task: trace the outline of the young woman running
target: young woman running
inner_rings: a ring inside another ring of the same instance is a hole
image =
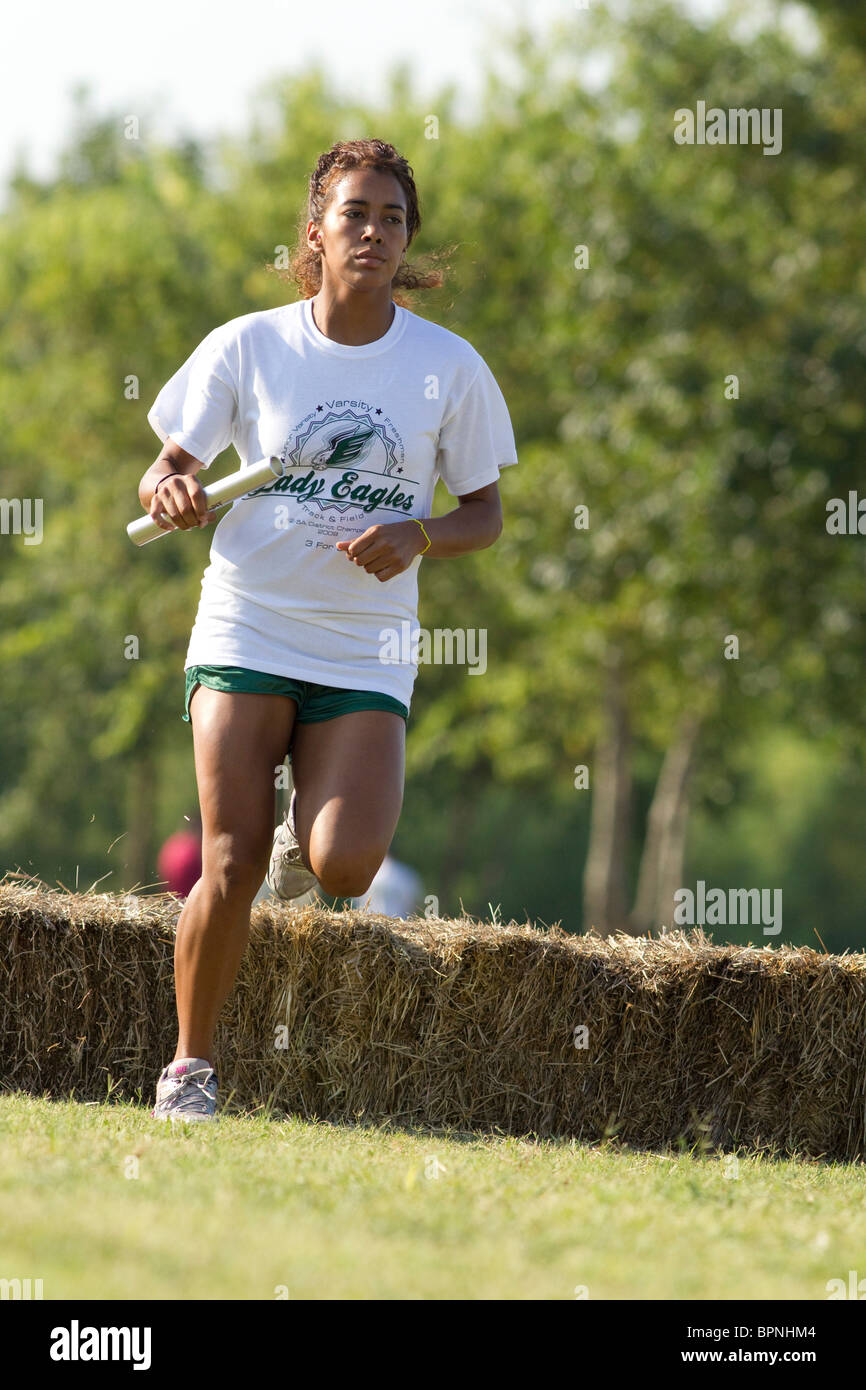
[[[392,145],[376,140],[338,142],[316,162],[292,271],[303,298],[292,304],[241,316],[213,330],[161,390],[147,417],[165,447],[139,484],[140,504],[165,529],[190,529],[213,520],[196,474],[233,443],[244,466],[277,454],[285,475],[232,505],[215,530],[185,664],[187,720],[191,721],[202,826],[202,873],[184,905],[177,927],[175,967],[179,1035],[174,1059],[158,1078],[155,1119],[212,1120],[218,1098],[212,1046],[218,1015],[234,983],[249,934],[251,905],[264,876],[281,897],[295,898],[317,883],[329,896],[354,897],[366,892],[393,839],[403,799],[405,732],[417,665],[408,637],[416,631],[419,557],[454,557],[494,544],[502,529],[498,471],[518,461],[505,399],[485,362],[465,339],[410,312],[398,290],[440,285],[442,274],[419,275],[403,258],[421,223],[412,169]],[[295,791],[289,811],[274,835],[275,777],[289,755]],[[446,515],[430,519],[437,478],[460,504]]]

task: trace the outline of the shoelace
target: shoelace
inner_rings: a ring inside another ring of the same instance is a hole
[[[212,1101],[216,1098],[206,1090],[211,1081],[217,1086],[216,1074],[211,1070],[203,1080],[199,1080],[193,1075],[169,1076],[166,1081],[179,1083],[169,1096],[172,1110],[181,1112],[208,1113],[208,1101]]]
[[[284,833],[279,838],[277,844],[277,853],[282,862],[304,867],[299,844],[287,821],[284,820],[282,829]]]

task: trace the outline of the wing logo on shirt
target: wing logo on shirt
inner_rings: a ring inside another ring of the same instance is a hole
[[[308,465],[317,471],[329,467],[341,467],[359,462],[369,453],[372,442],[376,435],[375,429],[359,423],[351,428],[338,431],[329,437],[324,448],[319,450],[311,457]]]

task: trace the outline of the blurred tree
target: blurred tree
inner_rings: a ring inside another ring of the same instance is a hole
[[[505,45],[514,80],[489,75],[479,118],[457,122],[452,88],[421,106],[400,67],[376,110],[335,97],[319,69],[264,89],[248,138],[207,147],[186,139],[174,149],[124,138],[123,119],[81,114],[57,180],[43,184],[17,169],[0,227],[0,411],[0,474],[5,497],[42,496],[46,516],[42,545],[3,536],[0,555],[0,711],[5,731],[0,847],[4,861],[102,876],[110,888],[153,879],[156,845],[191,798],[189,731],[180,719],[183,658],[209,542],[190,538],[133,553],[123,529],[136,508],[136,482],[160,447],[144,416],[160,386],[215,324],[295,296],[265,268],[280,245],[293,245],[313,161],[334,139],[376,133],[394,141],[415,166],[425,219],[416,252],[456,245],[446,290],[418,297],[414,308],[470,339],[494,369],[513,416],[521,465],[503,476],[506,528],[494,550],[423,568],[421,619],[426,628],[468,626],[488,631],[487,679],[447,666],[422,667],[413,701],[405,824],[435,866],[434,894],[479,896],[518,862],[554,885],[556,906],[579,900],[582,856],[553,848],[546,869],[536,870],[544,839],[518,860],[501,838],[533,799],[588,835],[583,926],[645,930],[670,920],[672,886],[684,883],[690,806],[721,817],[747,779],[735,757],[785,722],[844,764],[863,758],[856,655],[865,635],[860,537],[826,534],[826,500],[847,494],[863,434],[862,178],[863,57],[846,43],[801,53],[781,28],[739,42],[723,17],[699,29],[672,6],[639,4],[625,21],[600,10],[579,13],[540,44],[520,30]],[[768,158],[755,146],[677,146],[674,112],[707,92],[728,106],[784,108],[784,154]],[[589,766],[593,813],[575,811],[574,767]],[[589,86],[586,63],[609,57],[607,85]],[[437,826],[422,836],[411,798]],[[739,638],[739,660],[725,659],[730,636]],[[454,505],[440,489],[436,510]]]
[[[859,247],[864,208],[836,191],[857,186],[861,154],[855,134],[862,101],[861,69],[846,52],[802,55],[779,33],[764,32],[747,51],[720,22],[698,33],[673,8],[636,7],[627,26],[600,14],[582,34],[580,60],[615,49],[618,59],[606,88],[589,99],[563,30],[542,53],[522,34],[514,46],[525,75],[517,87],[493,82],[480,128],[480,243],[488,272],[463,281],[457,307],[477,343],[488,326],[493,360],[520,427],[522,468],[504,481],[510,516],[492,570],[472,558],[503,642],[489,659],[496,681],[464,683],[461,717],[424,705],[440,755],[473,761],[488,753],[497,776],[514,775],[516,746],[522,768],[564,777],[591,747],[595,811],[585,883],[586,925],[639,930],[670,920],[672,885],[682,884],[690,791],[713,784],[730,744],[745,732],[788,718],[810,738],[833,730],[840,754],[863,758],[855,652],[864,635],[863,554],[857,538],[827,536],[825,502],[846,492],[863,425]],[[679,147],[673,141],[673,113],[697,92],[724,92],[725,105],[785,108],[785,158],[766,157],[754,146]],[[632,914],[623,914],[632,768],[629,746],[656,750],[658,772]],[[466,569],[449,567],[428,589],[452,612],[467,602]],[[573,252],[587,246],[590,267],[576,271]],[[588,507],[589,529],[576,531],[573,512]],[[739,641],[739,659],[725,659],[731,636]],[[528,701],[543,717],[526,721]]]

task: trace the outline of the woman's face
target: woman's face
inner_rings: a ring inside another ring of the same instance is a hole
[[[341,280],[356,290],[364,291],[390,285],[407,244],[406,196],[397,178],[392,174],[370,169],[348,171],[331,187],[321,225],[309,221],[307,231],[308,243],[312,248],[323,251],[322,274]]]

